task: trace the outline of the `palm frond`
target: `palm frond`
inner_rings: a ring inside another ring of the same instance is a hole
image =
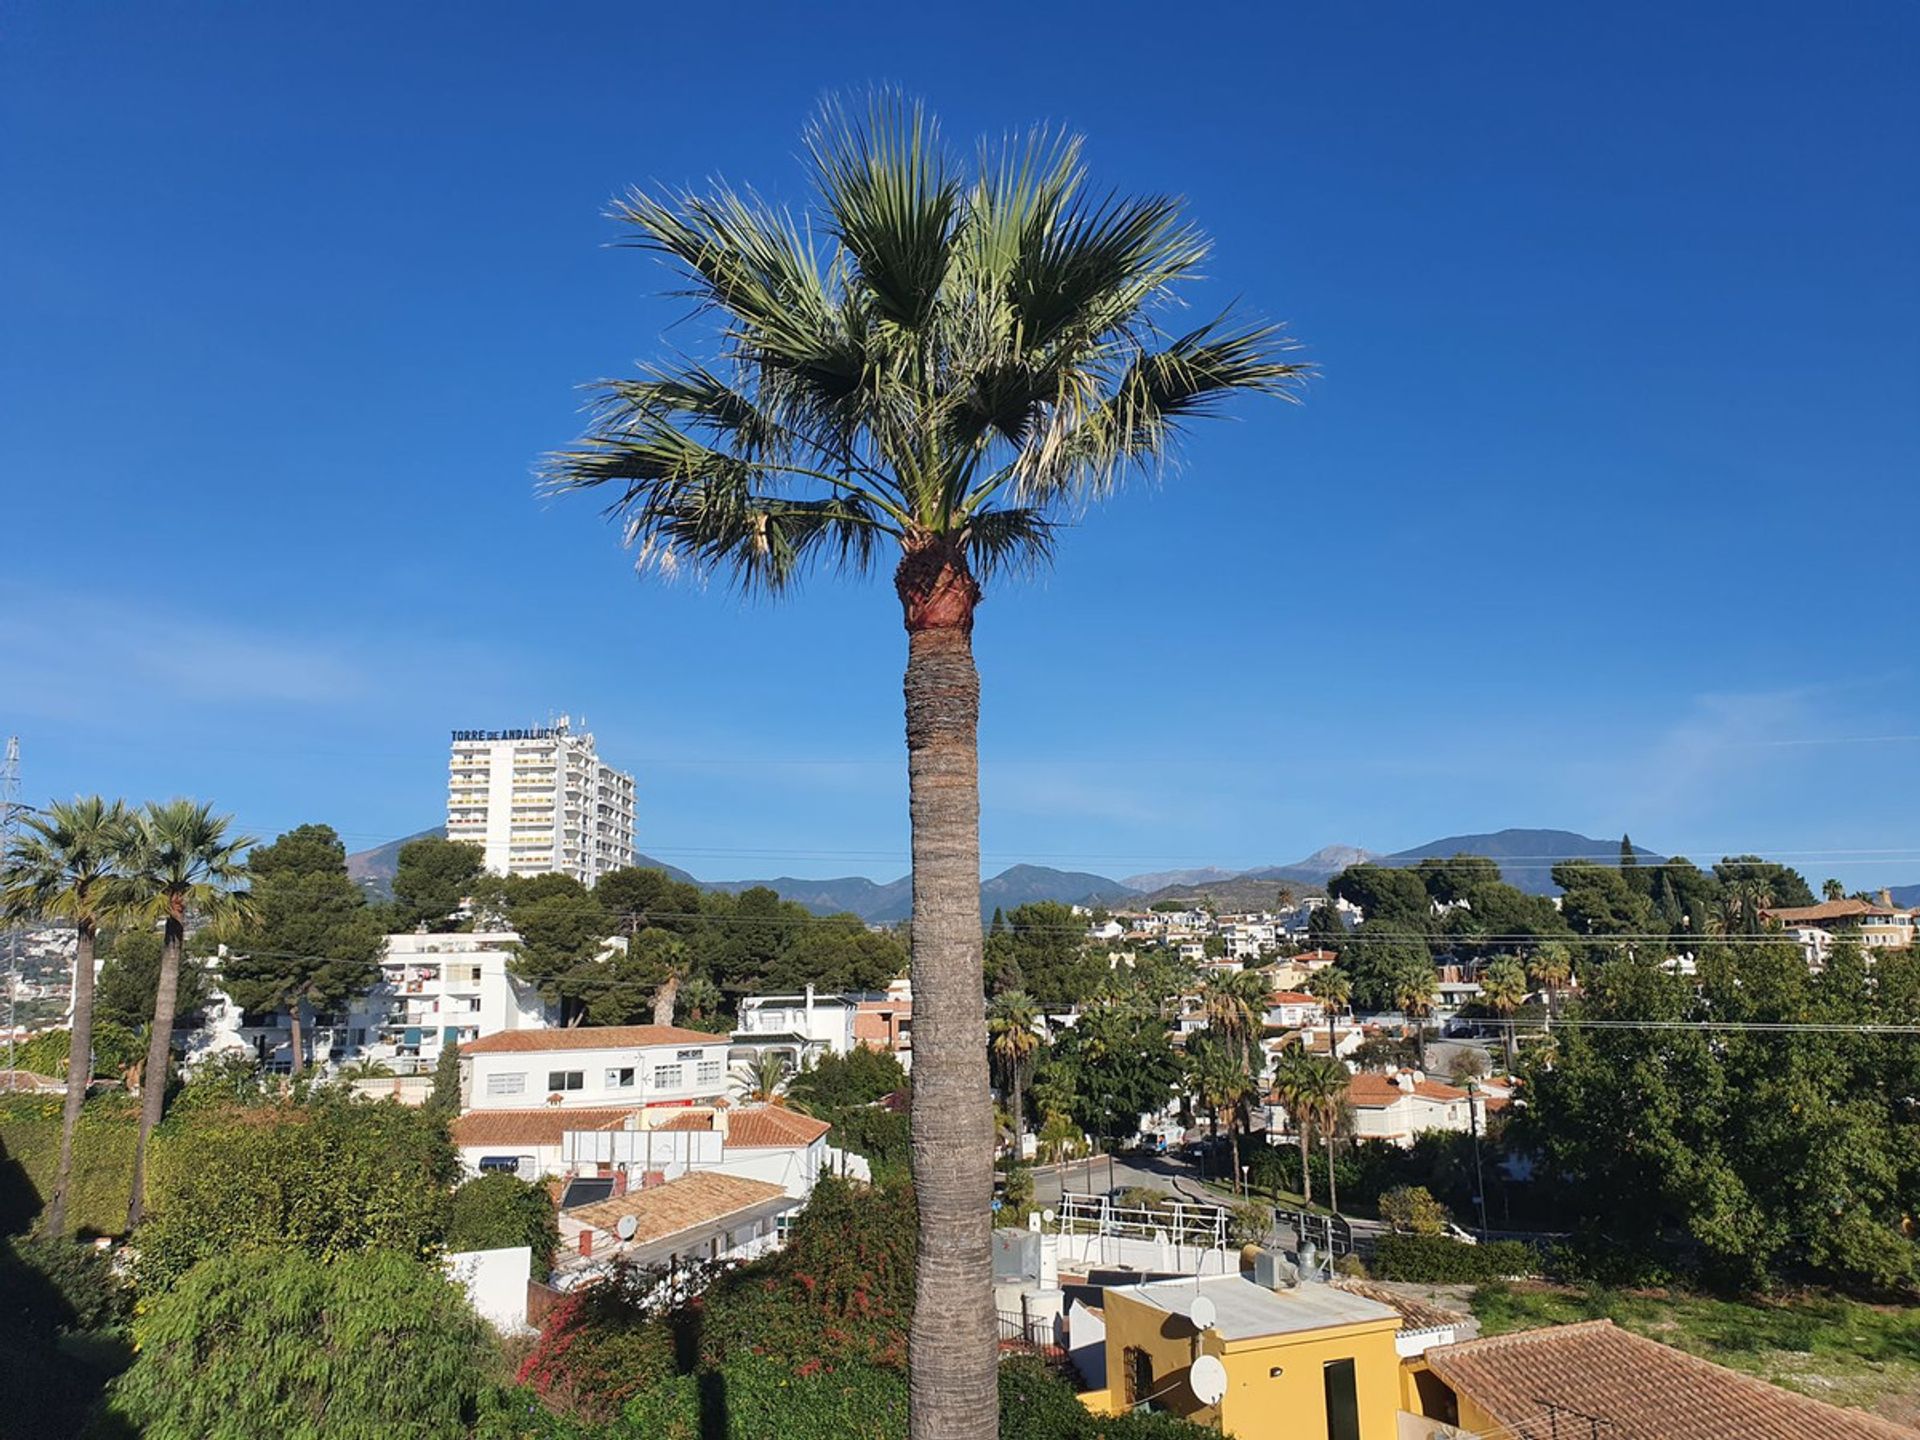
[[[828,103],[807,133],[806,142],[815,167],[818,191],[831,219],[832,233],[845,249],[862,288],[876,315],[913,332],[922,330],[932,314],[951,261],[951,242],[961,194],[934,122],[920,103],[908,103],[895,93],[881,92],[871,99],[865,120],[852,120],[840,104]]]
[[[1041,511],[1031,508],[1010,507],[984,511],[972,517],[965,532],[968,559],[976,575],[985,580],[996,575],[1032,573],[1044,568],[1053,557],[1055,525]]]

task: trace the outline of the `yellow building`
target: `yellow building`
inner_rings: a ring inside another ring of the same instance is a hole
[[[1391,1307],[1331,1285],[1312,1283],[1270,1290],[1243,1274],[1156,1282],[1105,1289],[1106,1389],[1082,1397],[1098,1413],[1120,1414],[1144,1405],[1216,1427],[1236,1440],[1395,1440],[1401,1400],[1401,1364],[1395,1341],[1403,1318]],[[1199,1355],[1216,1356],[1225,1373],[1224,1394],[1212,1405],[1194,1393],[1189,1371]],[[1194,1325],[1195,1299],[1204,1299],[1204,1328]]]

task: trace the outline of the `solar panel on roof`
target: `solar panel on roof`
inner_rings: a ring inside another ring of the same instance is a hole
[[[611,1177],[575,1178],[569,1181],[562,1195],[561,1209],[569,1209],[606,1200],[612,1196],[615,1182]]]

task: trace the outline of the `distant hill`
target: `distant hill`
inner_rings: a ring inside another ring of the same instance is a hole
[[[1348,865],[1379,858],[1374,852],[1346,844],[1329,845],[1294,863],[1230,872],[1216,870],[1170,873],[1201,878],[1171,880],[1139,897],[1135,903],[1147,904],[1177,901],[1205,902],[1225,911],[1273,909],[1281,887],[1292,890],[1297,896],[1323,892],[1326,881]]]
[[[805,880],[792,877],[701,883],[704,888],[736,894],[753,886],[765,886],[817,913],[852,912],[872,924],[891,924],[909,918],[911,911],[911,876],[882,885],[864,877],[847,877],[830,880]],[[1021,864],[981,881],[981,901],[983,917],[997,908],[1006,910],[1035,901],[1112,904],[1130,898],[1137,892],[1117,880],[1086,872],[1066,872],[1048,867]]]
[[[1530,894],[1549,895],[1560,893],[1550,876],[1553,864],[1574,859],[1589,859],[1606,865],[1618,865],[1621,841],[1601,839],[1562,830],[1544,829],[1508,829],[1493,833],[1451,836],[1381,858],[1380,864],[1409,867],[1426,858],[1447,858],[1459,853],[1482,856],[1496,861],[1506,882]],[[1660,863],[1665,857],[1635,844],[1635,857],[1642,863]]]
[[[347,855],[348,874],[372,897],[383,900],[390,899],[392,882],[397,869],[398,853],[402,847],[413,840],[446,837],[445,826],[437,827],[400,838],[374,848]]]
[[[1268,867],[1241,872],[1238,879],[1273,881],[1292,884],[1322,885],[1334,875],[1351,865],[1379,859],[1377,853],[1346,844],[1336,844],[1323,847],[1304,859],[1288,865]]]
[[[1124,877],[1120,883],[1132,890],[1145,893],[1173,886],[1197,885],[1232,879],[1238,872],[1216,867],[1203,867],[1143,873]]]
[[[1911,885],[1890,887],[1890,896],[1895,906],[1908,907],[1920,906],[1920,883]]]

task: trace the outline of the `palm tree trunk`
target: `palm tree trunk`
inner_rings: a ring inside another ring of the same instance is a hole
[[[292,997],[289,1007],[290,1015],[290,1038],[291,1052],[290,1075],[297,1076],[302,1072],[304,1055],[302,1016],[302,998],[297,994]]]
[[[143,1216],[145,1159],[151,1133],[161,1119],[168,1077],[170,1050],[184,937],[184,907],[176,900],[166,919],[150,1041],[142,1079],[142,1107],[135,1148],[127,1229],[132,1232]]]
[[[1337,1182],[1334,1163],[1334,1128],[1330,1125],[1324,1128],[1324,1138],[1328,1164],[1329,1209],[1335,1216],[1339,1214],[1337,1195]]]
[[[67,1228],[66,1210],[71,1178],[75,1132],[90,1085],[92,1070],[92,1016],[95,986],[94,961],[96,938],[93,922],[82,919],[78,925],[72,989],[73,1002],[65,1099],[63,1109],[61,1138],[54,1185],[45,1220],[46,1233],[54,1239],[64,1238]]]
[[[1229,1129],[1230,1146],[1233,1169],[1233,1187],[1236,1195],[1243,1194],[1238,1126],[1230,1124]]]
[[[1516,1038],[1513,1017],[1515,1012],[1508,1010],[1503,1014],[1503,1033],[1505,1045],[1505,1053],[1508,1072],[1512,1074],[1516,1061]]]
[[[680,979],[677,973],[670,972],[658,988],[653,999],[652,1014],[652,1023],[658,1026],[672,1026],[674,1022]]]
[[[1304,1114],[1295,1117],[1298,1131],[1298,1141],[1302,1165],[1302,1194],[1304,1203],[1310,1205],[1312,1201],[1312,1193],[1310,1167],[1310,1142],[1306,1117]]]
[[[1012,1161],[1016,1166],[1024,1160],[1023,1135],[1024,1131],[1023,1082],[1023,1065],[1017,1060],[1010,1076],[1009,1096],[1013,1141]]]
[[[904,682],[912,851],[911,975],[914,999],[914,1081],[911,1105],[911,1171],[918,1201],[918,1249],[909,1355],[909,1433],[913,1440],[995,1440],[997,1433],[997,1335],[991,1281],[991,1204],[995,1138],[985,1026],[978,822],[978,677],[971,651],[972,613],[980,594],[958,550],[927,544],[908,551],[895,577],[910,641]]]

